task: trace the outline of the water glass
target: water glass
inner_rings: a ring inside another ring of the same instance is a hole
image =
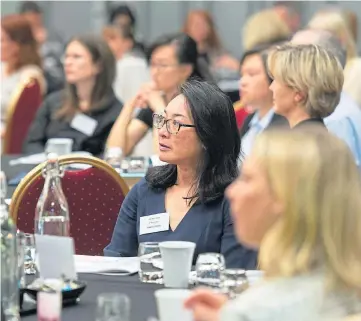
[[[223,288],[225,294],[226,292],[231,300],[244,291],[248,288],[248,282],[245,270],[241,269],[226,269],[223,273]]]
[[[114,293],[105,293],[99,295],[97,299],[96,321],[130,321],[130,301],[129,297],[124,294]]]
[[[119,174],[122,170],[123,152],[121,148],[117,147],[107,147],[104,153],[104,160],[111,166],[112,166]]]
[[[58,155],[59,156],[70,154],[72,152],[73,140],[68,138],[51,138],[46,142],[45,149],[45,153],[47,154],[54,153]]]
[[[199,255],[197,259],[196,266],[196,284],[199,286],[204,286],[214,288],[220,288],[222,284],[223,278],[223,273],[225,269],[225,260],[222,254],[216,253],[205,253]]]
[[[24,239],[24,260],[25,274],[28,275],[36,274],[37,273],[36,264],[36,253],[35,238],[33,234],[31,234],[25,233],[24,235],[23,233]]]
[[[156,283],[161,284],[163,281],[163,263],[159,247],[159,243],[155,242],[145,242],[139,244],[139,248],[138,255],[140,263],[139,276],[140,281],[146,283]]]
[[[24,250],[25,240],[24,233],[20,232],[19,231],[16,235],[17,247],[17,261],[18,273],[17,277],[19,286],[21,288],[25,288],[26,284],[25,283],[25,276],[24,257]]]

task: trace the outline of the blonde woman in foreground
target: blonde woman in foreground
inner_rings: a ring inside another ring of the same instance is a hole
[[[361,314],[361,180],[352,156],[348,148],[341,140],[314,126],[310,126],[307,131],[293,131],[288,133],[271,131],[260,135],[250,156],[245,160],[240,178],[228,188],[227,195],[230,201],[236,235],[241,243],[260,249],[259,259],[260,269],[265,271],[265,279],[240,295],[236,300],[228,302],[225,297],[205,289],[199,289],[185,302],[185,306],[193,311],[195,321],[321,321],[340,320],[348,316]]]

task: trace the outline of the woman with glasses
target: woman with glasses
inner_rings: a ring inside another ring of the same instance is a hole
[[[121,147],[124,155],[129,155],[133,149],[142,139],[153,126],[153,122],[152,117],[153,113],[161,113],[173,97],[178,93],[178,89],[180,85],[190,78],[210,79],[207,66],[201,65],[198,58],[197,46],[194,40],[185,34],[180,34],[163,36],[157,41],[153,45],[150,50],[150,60],[151,82],[144,85],[135,97],[126,103],[115,124],[112,129],[107,142],[108,147]],[[134,112],[138,107],[142,108],[134,119]],[[152,147],[148,156],[154,152]]]
[[[104,254],[110,256],[137,256],[139,242],[158,242],[172,240],[190,241],[196,243],[195,260],[199,253],[214,252],[223,254],[228,267],[234,267],[252,269],[256,264],[256,252],[246,248],[237,242],[233,230],[233,223],[230,216],[229,205],[224,196],[225,189],[238,175],[237,161],[240,150],[240,140],[233,108],[231,100],[217,87],[210,83],[193,80],[182,85],[180,92],[166,107],[163,114],[155,114],[153,118],[154,127],[158,129],[159,151],[160,160],[169,164],[162,166],[150,168],[145,178],[133,187],[123,202],[110,244],[104,249]]]

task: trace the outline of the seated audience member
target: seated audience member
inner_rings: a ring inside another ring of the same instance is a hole
[[[254,14],[249,18],[248,18],[243,28],[243,39],[242,37],[243,48],[245,51],[250,50],[257,46],[262,45],[279,42],[286,41],[290,39],[292,35],[290,30],[286,24],[273,9],[267,9]]]
[[[197,290],[185,303],[186,307],[192,310],[195,321],[248,320],[261,321],[320,321],[341,320],[346,316],[361,313],[361,182],[352,156],[346,145],[340,140],[318,127],[303,131],[280,132],[272,131],[259,135],[250,156],[244,162],[240,178],[229,187],[226,194],[229,199],[237,238],[249,246],[259,249],[259,259],[260,267],[264,272],[264,278],[241,294],[234,300],[227,302],[226,297],[208,290]]]
[[[137,51],[138,53],[143,54],[145,50],[144,43],[140,42],[141,38],[136,31],[136,17],[133,11],[128,5],[124,4],[116,4],[115,6],[110,8],[109,13],[109,23],[116,26],[129,29],[132,34],[135,35],[135,40],[133,51]]]
[[[45,144],[49,138],[69,138],[73,140],[73,151],[86,151],[96,155],[102,154],[106,139],[122,106],[115,96],[112,89],[115,73],[115,59],[106,42],[99,37],[91,36],[77,36],[70,41],[66,48],[64,64],[66,79],[66,89],[51,95],[45,100],[36,117],[31,127],[23,149],[25,153],[34,153],[43,152]]]
[[[291,128],[303,128],[305,124],[313,123],[325,128],[323,118],[332,114],[340,100],[343,82],[343,72],[342,67],[337,57],[325,49],[317,45],[293,45],[288,44],[277,47],[270,51],[268,58],[268,68],[273,81],[270,87],[273,93],[274,109],[276,113],[285,117],[288,121]]]
[[[336,36],[346,48],[347,56],[346,65],[344,69],[344,82],[343,89],[358,105],[361,109],[361,84],[360,80],[361,70],[361,58],[357,54],[357,48],[351,31],[345,19],[343,14],[334,10],[327,11],[323,11],[316,14],[311,20],[308,25],[309,28],[319,30],[325,30],[330,32]]]
[[[11,100],[16,94],[18,87],[25,81],[32,77],[38,80],[44,94],[45,92],[45,81],[41,67],[41,59],[38,53],[37,45],[32,33],[30,25],[26,19],[19,15],[4,16],[1,20],[1,107],[1,137],[4,136],[6,129],[6,116]]]
[[[47,94],[57,91],[64,88],[64,75],[63,66],[61,59],[64,53],[64,41],[58,32],[53,31],[50,36],[43,23],[43,12],[40,6],[36,2],[30,1],[23,1],[20,6],[19,12],[27,18],[31,26],[34,37],[39,46],[42,59],[44,74],[47,85]]]
[[[342,10],[342,15],[347,24],[350,31],[355,44],[357,44],[358,38],[358,20],[357,15],[354,11],[350,10]]]
[[[254,268],[256,264],[256,253],[238,244],[233,233],[233,224],[230,218],[228,204],[224,198],[224,189],[238,176],[237,161],[240,150],[240,141],[231,100],[216,86],[206,82],[201,82],[193,80],[182,85],[180,92],[168,105],[162,114],[154,114],[154,125],[159,131],[159,158],[169,165],[150,168],[145,178],[132,188],[122,205],[110,244],[103,250],[106,256],[137,256],[139,242],[177,240],[196,242],[195,258],[202,252],[216,252],[225,255],[227,267]],[[166,224],[157,233],[148,233],[143,229],[139,221],[151,219],[153,214],[164,213]]]
[[[240,132],[241,138],[241,149],[245,157],[250,154],[256,136],[267,128],[273,128],[279,126],[288,126],[287,120],[282,116],[275,114],[273,107],[273,96],[272,92],[269,88],[272,81],[267,72],[267,49],[271,46],[267,45],[261,45],[244,53],[244,54],[241,60],[241,70],[240,91],[242,94],[242,101],[245,105],[249,106],[255,111],[246,118]]]
[[[171,99],[178,93],[178,87],[189,78],[195,77],[206,79],[209,74],[207,69],[199,68],[197,48],[195,41],[185,34],[170,35],[163,36],[156,41],[151,48],[150,53],[150,69],[152,82],[144,86],[135,97],[126,103],[115,124],[109,136],[107,143],[107,147],[121,147],[125,155],[129,155],[137,144],[153,126],[153,122],[152,117],[153,113],[162,112]],[[143,107],[135,119],[133,117],[134,109],[138,107]]]
[[[218,70],[223,69],[223,75],[225,70],[228,70],[229,76],[235,75],[236,77],[239,69],[239,61],[228,54],[225,51],[218,36],[214,22],[211,16],[207,11],[201,10],[194,10],[189,13],[182,31],[187,34],[196,41],[199,55],[204,58],[211,68],[216,79],[221,80],[221,75]]]
[[[324,122],[328,130],[346,142],[350,148],[355,158],[356,163],[361,170],[361,110],[359,107],[348,94],[342,91],[340,101],[335,110],[332,114],[324,119]],[[292,39],[292,44],[316,44],[321,46],[333,53],[339,60],[344,69],[346,62],[346,51],[339,40],[330,33],[326,31],[309,29],[297,32]]]
[[[296,7],[298,2],[294,1],[275,1],[274,4],[273,9],[281,19],[281,20],[285,22],[291,32],[294,33],[300,28],[301,21],[301,17]]]
[[[149,72],[147,63],[145,58],[133,51],[134,47],[134,39],[130,29],[126,27],[108,26],[103,29],[103,36],[112,50],[117,61],[116,66],[116,76],[113,88],[118,99],[123,102],[129,100],[135,96],[143,84],[149,80]]]

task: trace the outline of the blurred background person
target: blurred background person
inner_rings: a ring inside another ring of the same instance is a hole
[[[46,90],[46,84],[43,75],[41,58],[38,52],[38,46],[35,40],[29,23],[27,19],[20,15],[12,15],[1,18],[1,106],[1,137],[4,136],[6,129],[6,117],[10,102],[16,92],[17,88],[21,85],[23,81],[32,77],[38,80],[44,94]]]
[[[346,92],[342,91],[341,94],[340,101],[335,110],[332,114],[324,119],[325,124],[328,130],[344,141],[350,148],[355,158],[356,163],[361,171],[361,110],[355,102]],[[318,30],[309,29],[299,31],[293,36],[292,41],[293,44],[315,44],[319,45],[333,53],[339,60],[343,68],[345,67],[347,58],[346,50],[339,40],[330,32],[323,30]]]
[[[31,26],[34,37],[39,46],[40,54],[42,58],[44,74],[47,84],[47,94],[60,90],[64,87],[64,76],[63,65],[61,60],[63,56],[65,47],[64,40],[58,32],[53,32],[50,36],[43,22],[43,12],[41,6],[32,1],[25,1],[20,3],[19,13],[25,16],[28,20]]]
[[[285,22],[291,32],[294,33],[300,28],[301,24],[301,17],[297,9],[297,2],[295,1],[275,1],[274,4],[273,9],[281,19],[281,20]]]
[[[113,53],[117,61],[116,64],[116,76],[113,88],[118,99],[123,102],[129,100],[136,95],[142,85],[149,80],[150,76],[147,62],[144,56],[140,55],[138,51],[134,51],[134,47],[135,41],[131,30],[128,26],[120,27],[113,25],[115,26],[108,26],[103,29],[103,36],[112,50]]]
[[[153,113],[162,113],[169,102],[177,93],[180,85],[190,78],[195,78],[208,79],[210,76],[206,65],[199,65],[198,55],[196,42],[186,34],[181,33],[179,34],[162,36],[154,42],[150,50],[150,62],[151,82],[145,85],[136,96],[126,103],[113,128],[109,136],[107,143],[107,147],[120,147],[125,155],[129,155],[133,149],[149,130],[153,128],[153,121],[152,117]],[[133,114],[136,107],[144,107],[134,119]],[[152,154],[157,153],[158,149],[156,148],[146,151]]]
[[[241,60],[241,69],[240,92],[242,92],[242,102],[246,105],[251,107],[254,112],[247,116],[240,131],[241,139],[241,149],[244,156],[249,155],[254,143],[256,136],[267,128],[272,128],[280,126],[288,126],[287,120],[282,116],[275,114],[273,107],[273,96],[272,92],[269,88],[273,80],[269,76],[267,70],[267,50],[271,45],[261,45],[245,52]]]
[[[115,75],[115,59],[109,47],[101,37],[84,35],[75,37],[70,41],[66,48],[64,64],[66,79],[66,90],[54,93],[47,98],[39,109],[35,119],[30,129],[23,149],[26,154],[43,153],[45,144],[49,138],[69,138],[73,140],[73,151],[85,151],[98,156],[103,152],[106,139],[122,106],[115,96],[112,87]]]
[[[319,29],[328,31],[332,33],[345,45],[347,52],[347,59],[344,74],[344,84],[343,88],[346,93],[350,95],[361,108],[361,83],[359,80],[361,73],[361,58],[357,54],[357,48],[351,31],[342,14],[334,10],[329,10],[325,11],[322,11],[316,14],[311,20],[308,25],[309,28],[314,29]]]
[[[184,304],[193,311],[194,321],[243,320],[275,320],[279,321],[300,320],[339,320],[350,315],[361,315],[361,216],[361,181],[351,153],[346,145],[339,139],[322,130],[311,125],[308,131],[277,132],[271,131],[260,135],[249,158],[245,160],[240,178],[229,187],[226,194],[230,201],[235,230],[239,241],[255,248],[259,248],[259,260],[260,268],[265,274],[264,280],[253,286],[228,303],[226,298],[209,290],[197,290]]]
[[[266,9],[256,13],[247,19],[243,28],[243,36],[242,40],[243,44],[243,49],[246,51],[252,49],[257,46],[272,43],[280,42],[290,40],[292,33],[287,25],[274,10],[270,9]]]
[[[273,93],[274,107],[276,113],[285,117],[288,121],[291,128],[303,129],[305,125],[312,124],[326,128],[322,119],[331,115],[339,103],[343,84],[343,72],[341,64],[336,56],[322,47],[315,45],[294,45],[286,44],[275,48],[269,53],[267,64],[273,81],[270,87]]]
[[[115,3],[108,2],[108,18],[109,24],[117,26],[121,28],[125,28],[130,31],[133,36],[135,40],[133,50],[142,53],[146,52],[146,48],[142,41],[142,36],[137,32],[136,25],[136,17],[134,11],[127,4],[123,4]]]
[[[357,44],[358,38],[358,20],[357,15],[354,11],[348,10],[342,10],[342,13],[345,20],[351,32],[355,44]]]
[[[237,73],[239,69],[239,61],[227,53],[223,47],[215,26],[213,19],[209,12],[202,10],[194,10],[189,12],[182,30],[196,41],[199,55],[208,63],[217,81],[227,78],[232,78],[237,77]]]

